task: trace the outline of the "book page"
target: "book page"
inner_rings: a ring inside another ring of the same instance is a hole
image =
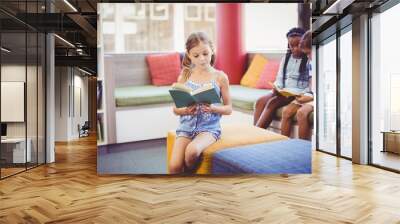
[[[283,88],[278,88],[274,83],[270,82],[268,83],[273,86],[273,88],[277,90],[281,95],[287,97],[294,96],[298,96],[301,94],[298,92],[294,92],[296,91],[289,90],[285,88],[281,89]]]
[[[172,89],[179,90],[189,93],[191,93],[191,89],[185,86],[184,84],[180,83],[173,83],[171,87]]]
[[[197,89],[192,92],[192,95],[194,95],[198,93],[206,91],[210,89],[213,89],[214,87],[211,83],[210,84],[206,84],[201,87]]]
[[[286,97],[295,96],[299,96],[300,94],[296,92],[286,89],[277,89],[280,94]]]

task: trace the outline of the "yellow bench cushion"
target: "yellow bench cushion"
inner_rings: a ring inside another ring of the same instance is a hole
[[[199,174],[210,174],[212,166],[212,157],[215,152],[226,148],[244,145],[273,141],[288,139],[287,137],[270,131],[247,124],[231,124],[227,125],[221,125],[222,132],[221,139],[211,145],[203,151],[203,158],[196,173]],[[176,135],[175,131],[169,131],[167,138],[167,166],[168,166],[171,156]]]

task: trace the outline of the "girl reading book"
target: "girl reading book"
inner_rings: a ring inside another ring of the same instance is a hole
[[[295,99],[286,106],[283,109],[281,123],[281,132],[283,135],[290,136],[291,129],[292,123],[292,117],[296,114],[297,118],[301,118],[298,120],[299,130],[299,138],[308,139],[308,137],[305,128],[309,129],[308,114],[311,112],[309,106],[308,102],[312,101],[313,97],[311,90],[307,88],[308,91],[304,93]],[[311,40],[311,32],[308,31],[308,33],[306,32],[301,39],[299,45],[300,50],[307,56],[308,78],[311,74],[310,70]],[[309,86],[311,86],[311,79],[309,78]],[[300,110],[300,113],[297,111]]]
[[[269,95],[260,99],[262,100],[266,100],[264,108],[260,112],[256,110],[254,120],[256,126],[264,128],[268,128],[274,117],[276,110],[281,107],[287,105],[295,99],[301,99],[304,93],[309,92],[309,71],[307,67],[307,57],[301,50],[299,46],[300,41],[305,32],[302,28],[292,28],[286,35],[288,42],[288,50],[285,56],[281,61],[276,80],[274,84],[275,87],[270,95]],[[287,97],[280,94],[278,89],[285,89],[292,92],[298,93],[298,96],[291,96]],[[289,108],[284,111],[282,116],[288,116],[288,114],[294,115],[297,111],[289,111],[293,108]],[[288,127],[284,126],[281,134],[287,135],[286,128]],[[256,106],[263,106],[263,103],[257,102]]]
[[[177,82],[183,84],[194,91],[206,84],[212,84],[222,100],[223,104],[209,104],[199,103],[186,107],[178,108],[174,105],[173,112],[181,117],[179,118],[180,124],[176,131],[177,138],[174,144],[171,159],[168,165],[169,169],[169,173],[174,174],[194,170],[197,161],[203,150],[220,138],[221,134],[220,121],[221,115],[227,115],[231,114],[232,110],[231,100],[229,92],[229,81],[227,75],[221,71],[217,70],[213,67],[215,60],[213,45],[209,38],[202,32],[191,33],[186,42],[186,51],[182,62],[183,68]]]

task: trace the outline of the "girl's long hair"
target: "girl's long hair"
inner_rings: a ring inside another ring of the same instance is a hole
[[[302,88],[308,85],[309,77],[309,72],[307,66],[307,62],[308,58],[307,58],[306,54],[302,53],[301,59],[301,63],[299,69],[299,75],[297,83],[298,88]],[[305,33],[304,29],[296,27],[291,29],[290,29],[288,33],[286,34],[287,38],[292,37],[302,37]],[[291,50],[289,48],[289,43],[288,45],[288,49],[285,58],[283,69],[283,87],[285,87],[286,71],[287,66],[289,59],[292,54]]]
[[[197,46],[200,42],[202,42],[209,45],[212,51],[211,62],[210,61],[211,66],[214,66],[215,60],[214,48],[212,43],[205,33],[201,32],[196,32],[191,34],[190,34],[187,40],[185,45],[186,47],[186,51],[182,61],[182,65],[183,69],[182,73],[184,81],[188,80],[191,74],[192,63],[188,55],[189,51],[193,48]]]

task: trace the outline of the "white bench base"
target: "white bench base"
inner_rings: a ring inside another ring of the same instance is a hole
[[[172,104],[159,104],[157,105],[145,106],[141,106],[122,108],[117,108],[116,115],[116,143],[120,143],[138,141],[154,139],[161,138],[165,138],[169,130],[178,128],[178,116],[174,115],[172,108]]]
[[[121,108],[117,108],[116,115],[116,143],[122,143],[164,138],[169,130],[173,130],[177,128],[179,123],[179,118],[172,112],[172,104],[156,104],[158,105],[140,106]],[[253,115],[251,112],[236,110],[234,110],[231,115],[223,116],[222,115],[221,124],[227,124],[240,123],[253,124]],[[275,120],[274,119],[269,130],[280,133],[280,122]],[[293,138],[298,136],[298,129],[296,124],[292,128],[292,132],[291,137]]]

